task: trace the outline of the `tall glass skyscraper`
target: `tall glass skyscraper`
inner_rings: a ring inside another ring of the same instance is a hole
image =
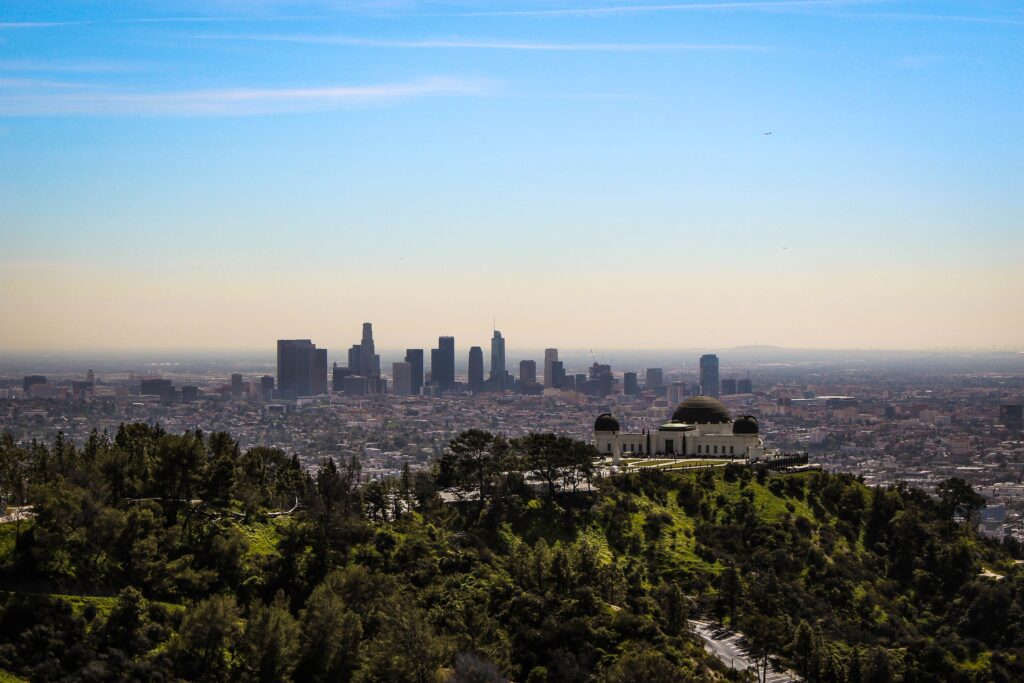
[[[482,348],[478,346],[474,346],[469,349],[468,370],[468,379],[469,389],[475,393],[483,391],[484,382],[483,359]]]
[[[327,393],[327,349],[318,349],[308,338],[299,340],[277,340],[277,385],[282,398],[293,399],[299,396],[307,396]]]
[[[495,330],[491,342],[491,352],[490,371],[489,378],[493,380],[498,379],[503,381],[506,373],[505,342],[500,331]]]
[[[700,361],[700,386],[702,395],[718,398],[720,394],[719,360],[716,354],[706,354],[701,356]]]
[[[423,386],[424,374],[424,353],[423,349],[407,349],[404,360],[411,365],[411,393],[414,395],[419,395]]]
[[[544,365],[544,385],[547,387],[556,387],[555,380],[552,364],[558,361],[558,348],[545,348]]]
[[[454,384],[455,350],[455,341],[453,336],[441,336],[439,340],[437,349],[433,349],[431,355],[431,376],[440,391],[450,390]]]

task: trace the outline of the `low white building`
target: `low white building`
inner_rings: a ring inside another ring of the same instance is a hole
[[[696,458],[730,458],[758,460],[765,456],[764,444],[759,436],[759,423],[753,416],[741,416],[734,421],[726,407],[716,399],[704,396],[686,398],[677,408],[670,420],[654,430],[645,430],[638,433],[626,433],[621,431],[619,423],[610,413],[604,413],[596,419],[594,427],[594,445],[602,455],[612,456],[616,463],[621,456],[644,455]]]

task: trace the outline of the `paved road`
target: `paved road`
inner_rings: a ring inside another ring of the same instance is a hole
[[[739,671],[745,671],[751,668],[751,674],[756,671],[749,654],[743,644],[743,638],[742,634],[719,628],[716,624],[707,621],[689,620],[690,625],[702,640],[707,651],[715,655],[729,667]],[[803,680],[793,671],[774,670],[771,665],[766,680],[761,683],[784,683]]]

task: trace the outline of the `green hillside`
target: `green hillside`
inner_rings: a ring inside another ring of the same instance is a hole
[[[541,434],[509,442],[482,432],[464,433],[432,470],[360,485],[359,462],[325,463],[311,475],[277,449],[256,448],[242,452],[227,433],[170,435],[145,425],[128,425],[111,440],[97,434],[82,450],[65,443],[25,448],[0,438],[3,486],[34,504],[35,519],[0,528],[0,669],[29,680],[362,681],[693,681],[742,679],[704,651],[686,619],[712,618],[746,633],[753,655],[770,655],[815,681],[1008,681],[1024,679],[1022,574],[1014,560],[1018,548],[985,542],[957,520],[978,505],[973,491],[953,480],[936,499],[906,487],[871,490],[849,475],[771,474],[736,465],[712,470],[638,473],[598,479],[589,445]],[[465,492],[464,502],[443,503],[439,491]]]

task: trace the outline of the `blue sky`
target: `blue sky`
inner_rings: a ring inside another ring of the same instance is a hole
[[[516,344],[660,348],[770,343],[794,346],[914,348],[1024,346],[1024,277],[1024,6],[1012,2],[756,1],[746,2],[371,2],[41,2],[6,0],[0,9],[0,312],[0,348],[262,347],[278,336],[314,336],[333,344],[368,319],[395,331],[395,347],[449,332],[481,344],[495,315]],[[595,299],[616,321],[594,317]]]

